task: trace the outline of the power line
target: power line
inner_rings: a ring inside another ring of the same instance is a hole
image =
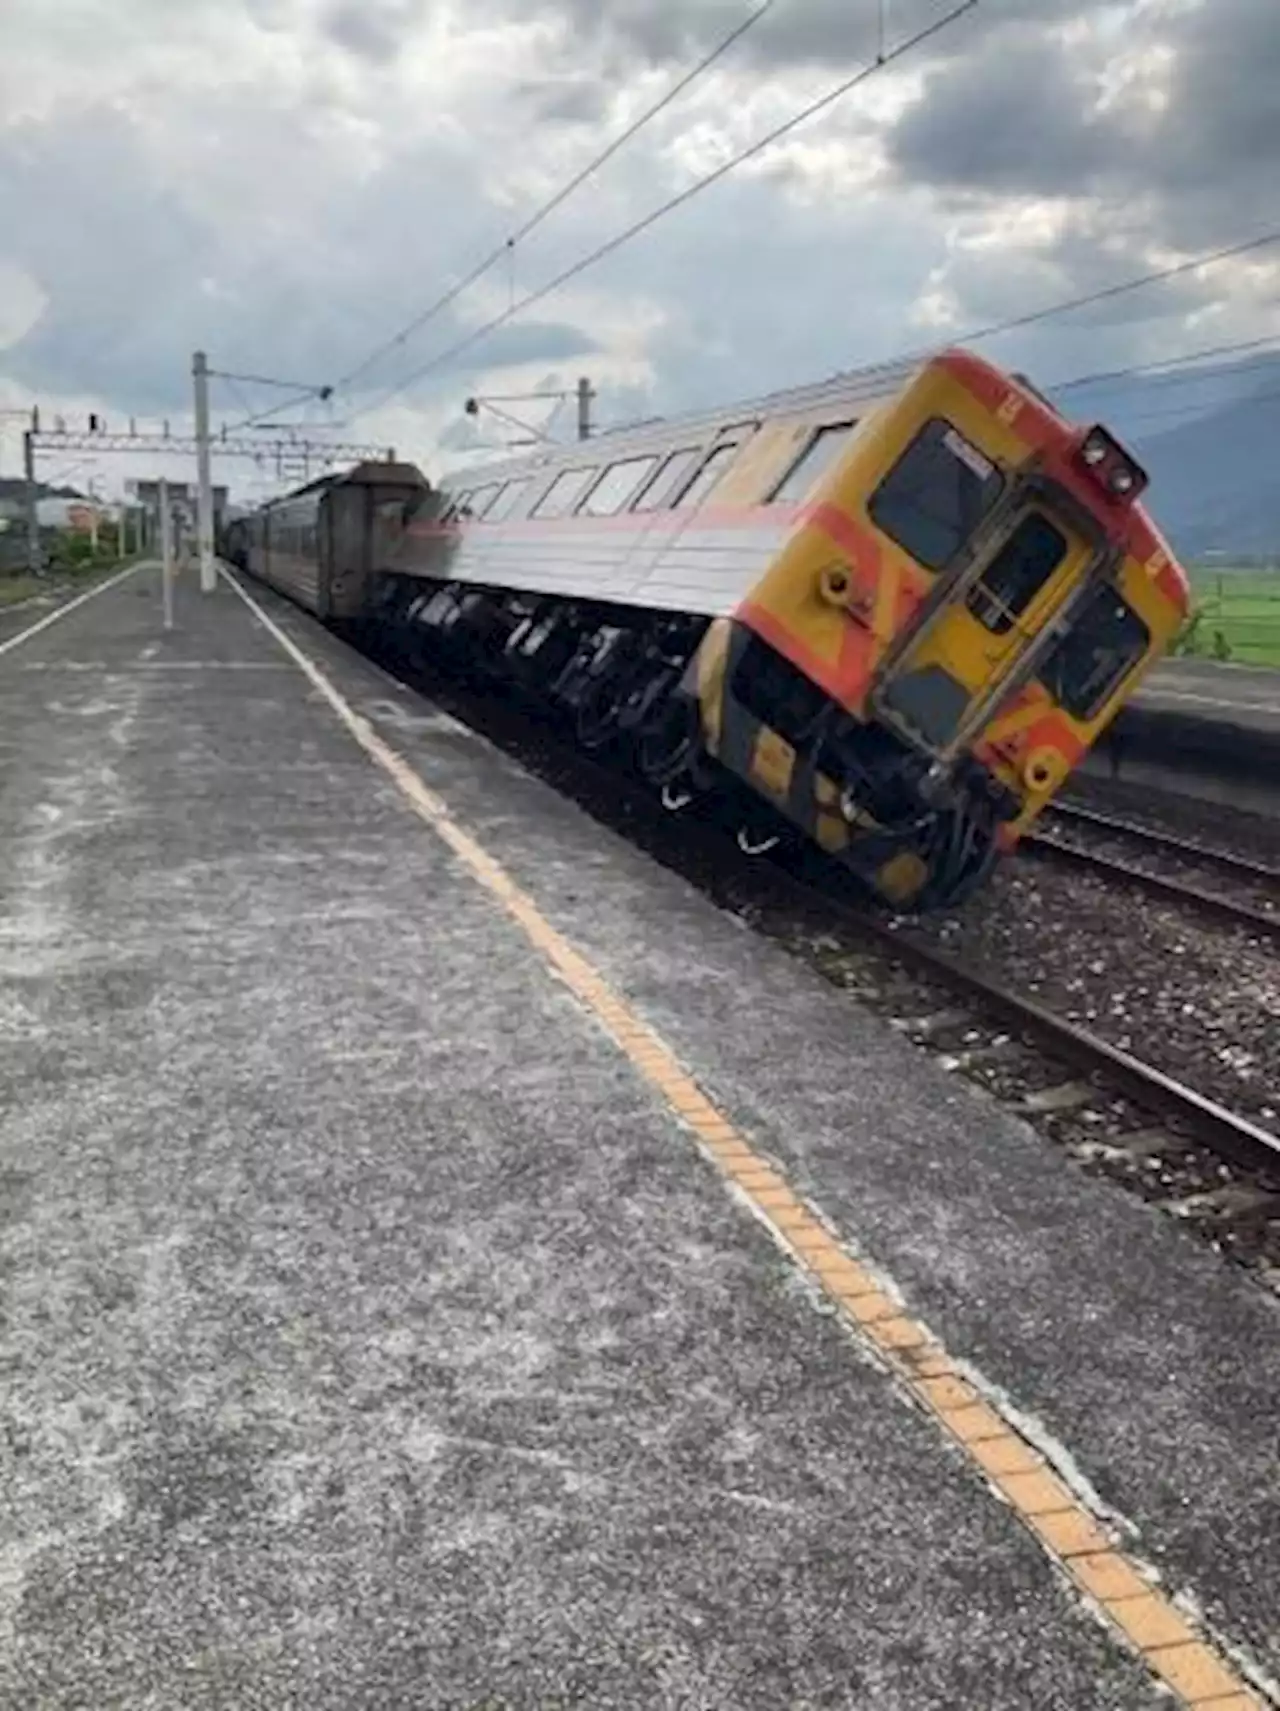
[[[951,11],[882,55],[739,153],[582,258],[547,283],[442,352],[390,388],[373,403],[355,413],[361,417],[383,407],[410,386],[480,342],[528,308],[541,301],[599,261],[612,254],[674,211],[843,97],[868,78],[895,62],[979,5],[979,0],[962,0]]]
[[[1209,420],[1229,409],[1250,406],[1268,401],[1280,399],[1280,390],[1269,389],[1250,393],[1240,398],[1225,400],[1209,405],[1176,405],[1168,409],[1144,412],[1131,420],[1130,427],[1150,422],[1184,419],[1189,423]]]
[[[339,390],[347,389],[382,358],[428,324],[504,257],[511,256],[516,245],[525,239],[594,174],[765,17],[778,0],[763,0],[762,4],[671,87],[656,103],[646,110],[546,202],[470,272],[336,383]]]
[[[1159,270],[1006,320],[968,331],[948,341],[952,345],[970,344],[1012,331],[1152,285],[1172,279],[1225,260],[1256,251],[1280,241],[1280,229],[1232,246],[1198,256]],[[930,354],[936,346],[908,353],[907,358]]]
[[[314,393],[323,394],[333,389],[322,385],[302,383],[275,378],[210,369],[208,373],[210,378],[217,378],[232,382],[236,382],[277,388],[289,391],[304,391]]]
[[[1181,368],[1212,358],[1253,351],[1265,354],[1280,344],[1280,335],[1273,334],[1263,337],[1205,348],[1179,356],[1076,377],[1063,381],[1047,383],[1045,389],[1051,392],[1059,392],[1152,374],[1156,379],[1167,378],[1180,384],[1200,379],[1201,375],[1167,374],[1163,371]],[[1204,378],[1219,374],[1221,367],[1206,371]],[[1252,364],[1226,364],[1226,368],[1247,368]]]
[[[284,411],[291,409],[315,399],[324,400],[332,389],[311,387],[294,397],[281,400],[238,421],[227,428],[226,432],[237,432],[266,421]]]

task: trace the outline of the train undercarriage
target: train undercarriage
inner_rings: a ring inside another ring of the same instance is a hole
[[[787,842],[811,840],[893,906],[918,912],[958,905],[984,882],[998,854],[998,825],[1018,810],[975,761],[940,781],[930,756],[908,747],[893,731],[853,718],[752,632],[727,620],[543,598],[512,591],[402,577],[382,579],[364,630],[379,652],[412,669],[443,666],[490,693],[507,686],[540,703],[586,751],[638,773],[672,812],[711,811],[734,828],[743,853],[760,856]]]

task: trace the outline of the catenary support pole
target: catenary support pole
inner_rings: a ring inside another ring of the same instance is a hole
[[[214,529],[208,391],[208,365],[206,353],[198,351],[193,356],[194,410],[197,463],[197,544],[200,572],[200,586],[203,593],[212,593],[217,585],[214,559]]]
[[[162,589],[164,620],[164,629],[168,631],[173,629],[173,587],[174,565],[173,520],[167,480],[162,477],[159,483],[159,511],[162,569]]]
[[[577,390],[578,412],[578,439],[584,441],[591,437],[592,429],[592,405],[595,395],[589,378],[583,377],[578,380]]]
[[[40,576],[43,570],[39,531],[37,492],[35,473],[35,437],[38,430],[38,414],[33,410],[31,427],[23,433],[24,490],[26,522],[28,569],[33,576]]]

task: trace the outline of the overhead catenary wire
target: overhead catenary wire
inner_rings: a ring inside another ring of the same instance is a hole
[[[896,62],[974,9],[981,0],[963,0],[946,14],[887,51],[760,138],[559,273],[555,277],[427,361],[355,413],[359,417],[382,408],[419,381],[467,351],[527,309],[540,302],[675,211],[851,92],[858,85]]]
[[[567,182],[456,284],[450,287],[395,334],[380,345],[336,383],[336,389],[346,391],[390,352],[401,346],[450,306],[459,296],[505,258],[512,262],[511,297],[515,302],[514,248],[530,235],[627,144],[713,66],[772,10],[778,0],[762,0],[761,4]]]
[[[947,341],[951,345],[967,345],[988,339],[1115,298],[1152,285],[1162,283],[1212,265],[1257,251],[1280,242],[1280,230],[1274,230],[1239,243],[1196,256],[1154,271],[1010,318],[958,334]],[[937,346],[931,346],[907,353],[900,360],[930,354]]]
[[[323,400],[329,392],[328,388],[312,387],[300,392],[297,396],[278,401],[263,409],[250,414],[227,427],[226,432],[238,432],[267,421],[285,411],[315,400]]]
[[[1152,384],[1166,378],[1176,384],[1217,376],[1227,369],[1237,370],[1250,367],[1253,363],[1223,364],[1199,373],[1167,372],[1184,370],[1195,364],[1219,357],[1240,355],[1247,352],[1260,353],[1252,361],[1262,362],[1267,354],[1280,354],[1280,333],[1208,347],[1176,356],[1073,377],[1065,380],[1046,383],[1046,390],[1058,392],[1145,376],[1152,376]]]
[[[1254,406],[1280,399],[1280,389],[1266,389],[1247,393],[1241,397],[1214,404],[1182,404],[1151,411],[1145,411],[1127,420],[1130,428],[1142,427],[1153,422],[1173,422],[1200,423],[1211,418],[1225,410],[1241,406]]]

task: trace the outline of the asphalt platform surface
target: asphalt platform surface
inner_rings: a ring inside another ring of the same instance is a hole
[[[1280,735],[1280,670],[1190,657],[1163,660],[1152,672],[1138,693],[1137,704],[1147,709],[1175,711],[1210,724],[1220,723]]]
[[[987,1486],[824,1308],[608,1037],[361,749],[235,593],[179,587],[176,630],[161,632],[157,573],[145,568],[0,659],[0,1706],[132,1711],[670,1707],[673,1711],[1155,1706],[1167,1703]],[[1259,1663],[1280,1667],[1280,1491],[1276,1488],[1280,1310],[1256,1285],[1109,1185],[1087,1178],[973,1090],[956,1086],[890,1031],[282,603],[260,594],[271,613],[676,1052],[730,1117],[901,1287],[909,1304],[1037,1425],[1177,1591]]]

